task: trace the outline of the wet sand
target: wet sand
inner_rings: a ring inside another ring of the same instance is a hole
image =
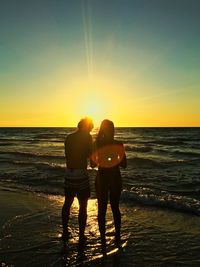
[[[2,266],[31,266],[99,266],[99,264],[106,266],[200,266],[200,217],[194,215],[163,209],[142,206],[135,203],[130,205],[126,203],[121,203],[122,219],[122,241],[127,243],[125,247],[119,251],[105,257],[102,256],[97,223],[96,219],[97,211],[97,204],[95,199],[89,201],[88,210],[88,224],[86,232],[87,240],[87,245],[84,254],[78,253],[77,245],[78,241],[78,222],[77,218],[78,206],[77,201],[74,202],[71,212],[70,226],[71,230],[71,237],[67,249],[63,250],[62,243],[60,237],[62,231],[60,213],[64,197],[54,196],[37,195],[30,192],[0,187],[0,262]],[[111,213],[109,207],[107,215],[107,254],[114,249],[113,223]]]

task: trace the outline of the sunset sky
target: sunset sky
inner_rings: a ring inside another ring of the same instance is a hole
[[[1,1],[0,10],[0,126],[76,126],[79,119],[87,115],[93,117],[96,127],[104,117],[113,120],[116,126],[200,126],[200,0],[92,0],[88,1],[74,0],[7,0]]]

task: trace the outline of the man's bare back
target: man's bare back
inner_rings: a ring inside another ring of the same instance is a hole
[[[66,140],[65,141],[65,152],[67,168],[72,169],[87,169],[87,160],[89,157],[92,151],[92,139],[91,135],[87,132],[82,130],[77,130],[77,131],[67,136]]]
[[[77,130],[73,133],[68,135],[65,140],[65,149],[66,163],[65,190],[65,200],[64,204],[62,208],[62,220],[63,230],[62,239],[65,245],[69,237],[68,226],[69,217],[70,213],[70,208],[73,202],[75,195],[78,199],[79,203],[79,245],[82,247],[85,243],[85,238],[84,234],[86,225],[87,213],[87,203],[90,196],[90,188],[89,177],[87,171],[87,162],[91,154],[92,150],[92,138],[90,132],[93,128],[93,124],[92,119],[86,118],[81,120],[78,124]]]

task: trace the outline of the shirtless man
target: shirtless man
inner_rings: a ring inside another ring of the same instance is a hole
[[[68,135],[65,140],[65,150],[66,164],[65,191],[65,201],[62,210],[62,220],[63,230],[62,239],[64,243],[68,241],[69,235],[68,228],[68,224],[70,212],[70,208],[73,202],[75,195],[78,199],[79,203],[79,213],[78,217],[79,223],[79,244],[85,244],[85,238],[84,234],[86,225],[87,215],[87,203],[90,196],[90,190],[89,179],[87,171],[88,159],[90,157],[92,150],[92,138],[90,132],[93,128],[93,124],[92,120],[88,118],[83,118],[78,124],[77,130],[71,134]]]

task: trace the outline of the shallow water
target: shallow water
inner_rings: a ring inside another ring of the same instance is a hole
[[[69,246],[64,250],[60,239],[61,233],[61,222],[60,213],[63,201],[63,197],[40,195],[42,196],[33,196],[29,193],[19,192],[9,192],[13,201],[21,199],[22,204],[26,199],[27,207],[21,215],[14,216],[3,225],[0,243],[0,260],[8,266],[51,266],[98,266],[101,264],[104,266],[199,266],[200,260],[199,252],[200,250],[200,217],[196,216],[190,216],[190,214],[174,212],[168,209],[160,209],[152,207],[145,207],[132,202],[131,205],[121,203],[122,221],[122,241],[127,243],[125,247],[109,256],[109,252],[114,249],[114,238],[113,234],[114,228],[110,208],[108,208],[107,217],[107,257],[102,255],[97,222],[97,204],[95,199],[89,201],[88,210],[88,220],[86,232],[87,239],[87,243],[84,254],[78,252],[78,222],[77,218],[78,212],[78,204],[77,200],[74,201],[70,221],[71,237],[69,241]]]
[[[124,143],[128,161],[127,169],[122,170],[124,189],[129,190],[132,188],[142,187],[154,190],[163,190],[168,192],[170,198],[172,193],[181,196],[188,196],[194,199],[200,200],[200,128],[116,128],[116,139],[120,140]],[[12,186],[28,189],[34,191],[52,194],[63,195],[63,182],[65,174],[64,141],[66,135],[75,129],[69,128],[0,128],[0,163],[1,181],[5,183],[12,183]],[[92,189],[96,171],[89,169]],[[92,134],[94,138],[97,132],[96,128]],[[94,190],[92,190],[93,195],[94,197]]]
[[[65,163],[63,142],[66,134],[75,129],[67,128],[0,128],[0,222],[1,226],[0,249],[0,262],[5,266],[97,266],[101,265],[106,266],[200,266],[200,216],[200,128],[116,128],[116,139],[124,141],[128,162],[127,170],[122,170],[124,191],[121,200],[122,224],[122,242],[127,245],[119,251],[114,253],[114,239],[113,235],[114,227],[110,207],[107,214],[107,254],[112,250],[113,254],[106,257],[102,256],[97,223],[97,207],[94,186],[95,170],[88,169],[91,182],[92,196],[88,208],[87,246],[84,254],[80,254],[77,249],[78,237],[77,201],[75,201],[71,212],[70,226],[72,235],[67,250],[63,251],[60,239],[62,230],[60,213],[63,201],[63,185],[65,173]]]

